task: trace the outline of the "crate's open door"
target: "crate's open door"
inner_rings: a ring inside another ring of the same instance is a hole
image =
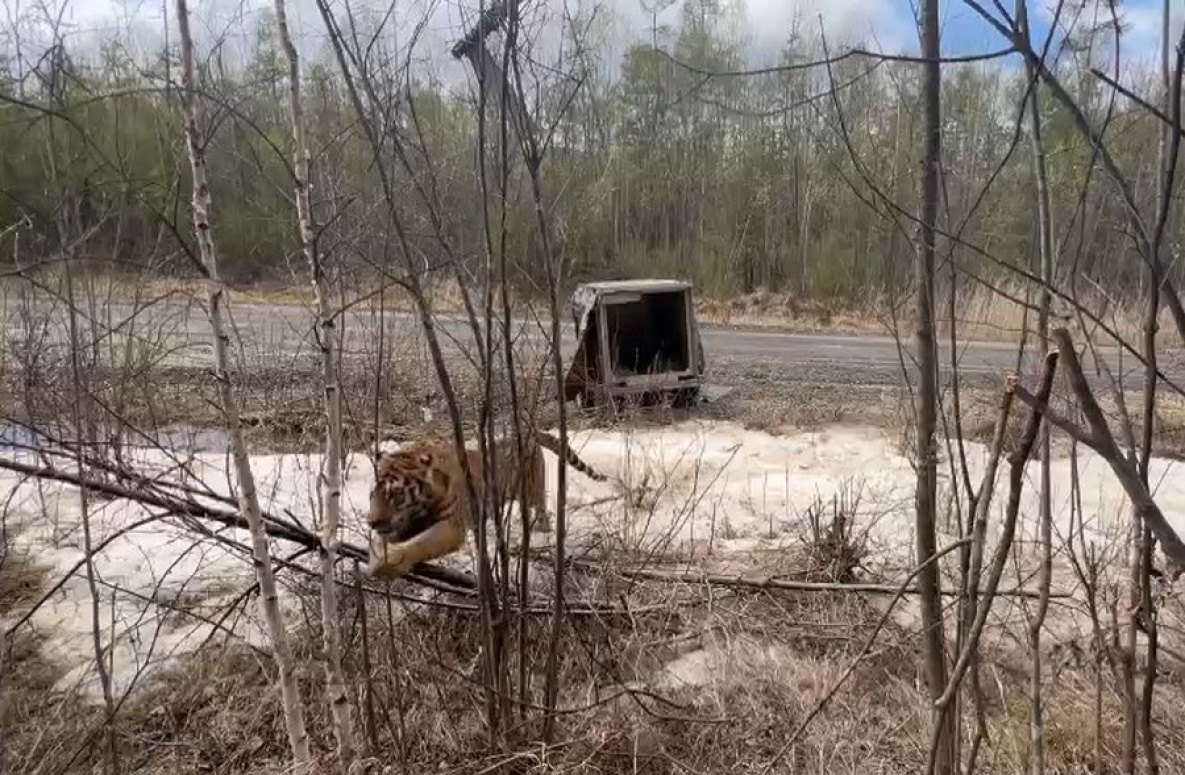
[[[576,350],[565,376],[564,388],[566,401],[571,401],[581,396],[586,396],[597,389],[601,382],[599,325],[596,315],[597,294],[594,287],[582,285],[576,289],[572,297],[572,309],[575,320]]]
[[[606,395],[642,395],[673,392],[695,394],[704,371],[704,357],[694,310],[690,284],[671,280],[637,280],[617,282],[591,283],[578,288],[572,299],[578,347],[565,377],[565,396],[569,401],[581,395],[594,400]]]

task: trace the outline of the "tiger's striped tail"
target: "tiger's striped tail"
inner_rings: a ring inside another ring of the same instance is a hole
[[[569,465],[580,471],[593,480],[602,482],[607,481],[608,477],[594,469],[579,457],[570,444],[566,448],[566,459]],[[560,455],[561,445],[560,439],[552,434],[541,431],[535,431],[535,435],[541,446],[545,447],[558,456]]]

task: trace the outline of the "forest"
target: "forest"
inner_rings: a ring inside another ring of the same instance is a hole
[[[920,103],[917,64],[875,54],[856,41],[827,41],[809,17],[794,25],[772,66],[750,75],[743,72],[757,54],[748,48],[736,7],[716,0],[691,0],[622,47],[612,9],[600,6],[565,22],[525,75],[527,93],[545,134],[549,207],[570,281],[671,275],[691,280],[709,297],[726,298],[761,291],[860,305],[891,297],[907,285],[913,246],[908,217],[916,209]],[[88,235],[80,253],[121,271],[186,277],[187,231],[178,227],[189,188],[175,102],[175,49],[137,58],[117,35],[77,51],[66,41],[22,72],[11,45],[0,89],[6,97],[0,129],[0,224],[29,223],[21,252],[31,261],[46,257],[61,240],[60,219],[72,220],[71,233]],[[944,65],[942,214],[951,274],[961,291],[1010,284],[1034,256],[1033,168],[1019,115],[1028,80],[1014,59],[986,55]],[[295,246],[286,158],[285,68],[269,8],[243,16],[250,43],[225,56],[214,46],[199,66],[211,100],[210,175],[221,183],[213,204],[221,225],[224,274],[238,283],[290,284]],[[393,121],[402,122],[397,142],[424,190],[408,191],[400,205],[410,219],[409,233],[427,266],[474,265],[487,250],[482,224],[482,185],[474,171],[478,117],[463,61],[447,81],[416,60],[414,38],[401,44],[385,35],[373,39],[366,55]],[[1139,291],[1124,202],[1061,101],[1040,98],[1053,221],[1059,230],[1058,273],[1119,297]],[[385,251],[363,201],[378,184],[369,150],[323,34],[307,36],[307,105],[315,206],[342,271],[370,273]],[[1138,207],[1153,206],[1158,121],[1111,88],[1090,66],[1106,58],[1111,22],[1097,11],[1067,10],[1062,33],[1047,62],[1091,125],[1104,127],[1109,151],[1129,181]],[[540,286],[538,246],[529,234],[532,204],[523,177],[510,176],[507,187],[508,253],[520,289]],[[1157,89],[1152,67],[1142,77],[1138,62],[1124,70],[1122,81],[1146,96]],[[49,110],[75,128],[70,133],[42,120]],[[844,52],[821,68],[825,50]]]

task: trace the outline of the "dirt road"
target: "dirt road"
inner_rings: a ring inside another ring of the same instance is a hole
[[[901,360],[910,365],[911,352],[900,353],[896,341],[888,336],[815,334],[739,329],[701,325],[711,379],[726,385],[750,382],[808,382],[818,386],[894,387],[902,383]],[[119,328],[120,334],[167,353],[160,363],[173,366],[203,367],[212,364],[212,342],[203,308],[194,301],[166,300],[134,313],[132,305],[118,301],[107,306],[104,324]],[[233,318],[245,355],[280,360],[315,355],[308,310],[298,306],[239,304],[232,308]],[[967,383],[985,386],[998,385],[1006,372],[1016,367],[1015,345],[986,342],[967,342],[960,344],[959,367]],[[362,356],[375,350],[379,331],[379,317],[367,309],[343,315],[344,356]],[[383,335],[391,347],[423,352],[423,336],[415,319],[409,313],[387,312]],[[457,315],[439,315],[440,338],[451,355],[461,357],[473,341],[465,321]],[[1126,387],[1136,389],[1142,378],[1138,361],[1111,346],[1101,352],[1109,367],[1118,374],[1122,370]],[[1162,352],[1162,369],[1176,382],[1185,384],[1185,352],[1178,349]],[[546,322],[522,322],[517,334],[539,341]],[[565,321],[561,346],[565,357],[570,357],[575,346],[572,322]],[[23,336],[15,310],[7,310],[8,336]],[[943,341],[941,359],[944,375],[950,372],[949,346]],[[65,324],[55,326],[51,338],[65,337]],[[1105,384],[1106,377],[1091,375],[1096,384]]]

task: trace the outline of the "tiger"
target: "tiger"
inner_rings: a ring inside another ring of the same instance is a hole
[[[465,525],[470,519],[468,484],[454,445],[438,442],[380,454],[376,461],[376,480],[370,494],[367,521],[372,531],[366,573],[370,578],[385,579],[405,576],[415,565],[442,557],[461,549],[466,539]],[[524,430],[522,441],[524,465],[520,467],[516,439],[512,436],[494,442],[497,484],[503,502],[520,498],[520,471],[525,478],[528,523],[531,529],[550,533],[551,521],[546,505],[545,468],[541,447],[560,455],[560,439],[540,430]],[[480,449],[465,450],[478,498],[482,496],[486,484]],[[569,465],[596,481],[607,481],[607,477],[586,464],[569,445],[566,458]]]

